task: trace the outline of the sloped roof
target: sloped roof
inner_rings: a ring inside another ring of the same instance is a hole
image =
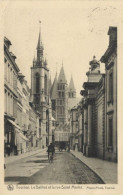
[[[64,70],[63,65],[62,65],[58,79],[58,83],[66,83],[67,82]]]
[[[57,72],[56,75],[51,89],[51,99],[56,99],[57,97]]]
[[[43,46],[41,36],[41,29],[39,32],[39,36],[37,45],[37,49],[39,49],[43,48]]]
[[[69,85],[68,91],[72,91],[70,90],[75,91],[76,91],[73,79],[72,75],[71,78]]]

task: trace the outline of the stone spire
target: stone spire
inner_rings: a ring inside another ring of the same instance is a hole
[[[62,65],[58,79],[58,83],[67,83],[67,82],[64,70],[63,63],[62,64]]]
[[[72,74],[71,76],[71,80],[70,81],[68,90],[71,91],[76,91],[73,79]]]
[[[43,50],[44,50],[41,38],[41,22],[39,21],[40,26],[39,29],[39,35],[37,47],[37,61],[38,65],[41,65],[43,61]]]
[[[58,98],[57,97],[57,71],[56,73],[53,84],[51,90],[51,100]]]

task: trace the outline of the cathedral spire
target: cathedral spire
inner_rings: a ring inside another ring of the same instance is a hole
[[[43,50],[44,50],[41,37],[41,21],[39,21],[39,35],[37,47],[37,59],[38,65],[42,64],[43,60]]]
[[[69,85],[68,91],[69,95],[69,98],[76,98],[76,90],[73,79],[72,74],[71,75],[71,79]]]
[[[69,85],[69,90],[76,91],[74,83],[72,73],[71,75],[71,79]]]
[[[37,49],[42,49],[43,47],[41,35],[41,21],[39,21],[39,36],[38,40]]]
[[[51,90],[51,99],[56,99],[57,97],[57,71],[56,73],[53,84]]]
[[[62,65],[58,79],[58,83],[61,83],[59,82],[63,83],[67,83],[67,82],[64,70],[63,63],[62,61]]]

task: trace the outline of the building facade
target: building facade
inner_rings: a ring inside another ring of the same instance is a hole
[[[19,144],[22,143],[25,145],[28,140],[24,135],[22,129],[21,125],[22,121],[20,115],[21,114],[22,117],[22,104],[20,107],[20,111],[19,113],[18,110],[18,99],[19,101],[18,92],[18,84],[17,86],[18,80],[18,75],[20,70],[19,69],[15,61],[16,57],[11,51],[10,53],[10,46],[12,45],[10,41],[5,37],[4,40],[4,133],[5,141],[4,139],[5,145],[4,143],[5,149],[4,148],[5,156],[15,155],[19,154]]]
[[[105,53],[101,58],[101,62],[105,63],[105,74],[100,74],[100,64],[94,56],[93,60],[90,63],[91,67],[87,73],[88,81],[83,84],[84,90],[81,91],[81,95],[83,96],[82,102],[83,118],[83,123],[82,127],[83,131],[83,151],[82,149],[83,154],[90,157],[92,156],[112,161],[117,161],[117,27],[110,27],[108,32],[109,38],[109,44],[108,48]]]
[[[109,44],[108,48],[104,54],[101,58],[101,62],[105,63],[106,76],[105,81],[105,124],[105,145],[104,149],[105,153],[105,159],[110,160],[117,161],[117,28],[115,27],[109,27],[108,36],[109,34]]]

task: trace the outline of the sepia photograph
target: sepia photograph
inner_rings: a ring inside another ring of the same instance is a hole
[[[28,2],[14,1],[9,1],[4,8],[3,27],[3,63],[4,77],[3,81],[4,95],[4,100],[3,104],[4,110],[3,124],[4,144],[4,184],[9,191],[15,190],[15,186],[26,186],[43,184],[54,185],[58,184],[63,186],[67,184],[69,189],[71,184],[81,186],[92,184],[103,186],[106,184],[118,184],[118,139],[117,116],[117,67],[119,22],[122,17],[122,10],[114,3],[105,4],[98,1],[86,3],[82,1],[62,1],[58,2],[54,1],[32,1]]]

